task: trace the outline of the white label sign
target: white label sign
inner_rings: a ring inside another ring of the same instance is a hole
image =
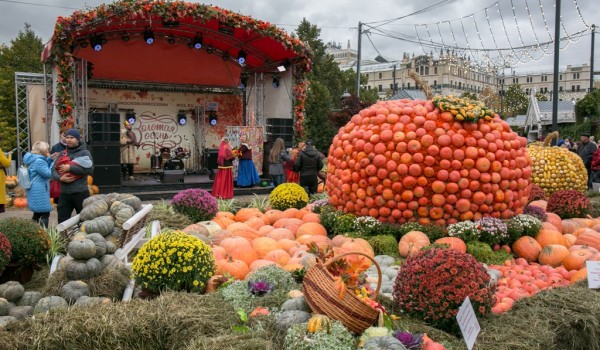
[[[599,289],[600,287],[600,261],[587,261],[586,264],[587,270],[588,284],[590,289]]]
[[[471,350],[473,347],[477,337],[480,331],[480,326],[477,319],[473,308],[469,298],[467,297],[463,303],[459,308],[456,318],[468,349]]]

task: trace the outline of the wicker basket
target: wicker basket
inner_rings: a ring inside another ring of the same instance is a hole
[[[332,259],[325,263],[319,261],[307,271],[304,277],[302,287],[305,299],[307,303],[314,312],[326,315],[331,318],[339,321],[351,331],[359,334],[374,324],[380,313],[368,305],[351,292],[345,293],[342,299],[339,298],[339,292],[335,287],[335,278],[327,269],[328,266],[338,259],[348,255],[361,255],[371,260],[377,269],[378,273],[377,287],[372,298],[376,299],[379,293],[382,277],[381,271],[380,267],[374,259],[360,252],[350,252],[340,255]]]

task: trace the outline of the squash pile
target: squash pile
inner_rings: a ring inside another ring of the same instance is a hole
[[[423,224],[433,223],[444,225],[467,220],[476,220],[484,216],[508,218],[520,213],[522,208],[527,204],[531,173],[531,162],[526,147],[527,141],[512,131],[509,126],[497,116],[487,116],[488,110],[473,107],[472,113],[478,113],[477,122],[460,122],[448,102],[442,102],[445,111],[436,108],[433,101],[415,100],[380,101],[355,115],[335,136],[329,151],[326,187],[332,205],[337,209],[360,216],[372,216],[384,222],[401,223],[417,220]],[[465,115],[471,118],[465,109]]]
[[[548,196],[559,190],[576,190],[582,192],[586,192],[588,179],[586,169],[581,159],[576,153],[572,152],[567,149],[549,145],[553,137],[558,137],[558,132],[553,132],[547,136],[543,143],[535,143],[528,146],[529,154],[533,162],[532,171],[532,182],[542,188]]]
[[[113,193],[107,194],[96,195],[86,198],[83,203],[83,208],[79,215],[81,223],[80,232],[89,234],[97,233],[116,244],[121,240],[122,230],[122,225],[134,215],[141,207],[141,200],[137,197],[130,194],[124,194]]]

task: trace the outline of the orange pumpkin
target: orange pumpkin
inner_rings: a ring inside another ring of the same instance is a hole
[[[234,235],[231,231],[223,229],[218,231],[210,238],[213,245],[220,245],[223,240],[227,238],[234,237]]]
[[[547,217],[546,222],[547,222],[553,225],[557,228],[557,231],[562,232],[562,220],[557,214],[549,212],[546,213]]]
[[[226,229],[227,227],[235,222],[234,220],[226,216],[218,216],[210,220],[218,224],[222,229]]]
[[[572,220],[576,222],[581,224],[582,227],[592,228],[596,223],[595,220],[586,218],[573,218]]]
[[[578,236],[576,241],[575,242],[576,245],[586,245],[595,249],[600,250],[600,234],[599,232],[591,231],[591,230],[581,234]]]
[[[566,239],[567,243],[567,247],[571,247],[575,242],[577,239],[577,237],[575,235],[571,234],[565,234],[562,236]]]
[[[276,240],[268,237],[260,237],[252,240],[252,246],[258,255],[258,257],[262,259],[269,252],[277,249],[281,249],[281,247]]]
[[[304,235],[300,236],[296,239],[298,243],[308,245],[312,243],[315,243],[319,248],[323,248],[329,246],[331,246],[331,241],[327,236],[317,235]]]
[[[25,198],[16,197],[13,202],[13,206],[17,208],[23,208],[27,207],[27,199]]]
[[[99,187],[97,185],[93,185],[91,186],[93,194],[98,194],[99,192]]]
[[[227,238],[222,241],[221,245],[233,259],[241,260],[248,265],[253,261],[257,259],[258,255],[248,240],[242,237],[230,237],[232,238]]]
[[[293,208],[289,208],[282,212],[282,218],[296,218],[296,214],[298,213],[299,209]]]
[[[302,220],[294,218],[282,218],[275,222],[273,225],[274,228],[285,228],[289,229],[292,233],[296,234],[297,229],[302,225],[305,223]]]
[[[562,232],[563,234],[572,233],[581,228],[582,228],[582,224],[573,220],[574,219],[565,219],[567,220],[562,220],[561,225],[562,223]]]
[[[537,200],[529,203],[528,205],[536,206],[541,208],[545,210],[546,210],[547,206],[547,201],[543,200]]]
[[[227,258],[216,261],[216,274],[224,275],[233,277],[237,279],[242,280],[245,278],[249,271],[248,265],[244,261],[233,259],[230,255]]]
[[[545,265],[549,265],[553,267],[557,267],[561,265],[563,260],[569,255],[569,251],[564,245],[556,244],[551,244],[544,247],[540,253],[538,259],[539,263]]]
[[[435,241],[434,243],[439,244],[444,244],[448,245],[450,249],[454,249],[463,253],[466,253],[467,249],[465,242],[461,239],[457,237],[444,237]]]
[[[532,262],[537,260],[542,249],[541,245],[533,238],[529,236],[523,236],[518,239],[513,243],[512,248],[513,251],[518,257],[523,258],[529,262]]]
[[[283,266],[287,264],[291,257],[290,257],[289,253],[282,249],[277,249],[269,252],[264,256],[264,259],[267,260],[273,261],[278,264],[278,265]]]
[[[598,249],[584,245],[579,245],[575,244],[570,247],[569,246],[569,251],[584,250],[589,251],[593,254],[598,253],[599,251]]]
[[[289,272],[292,272],[303,269],[304,267],[303,265],[296,263],[289,263],[284,266],[283,265],[283,269]]]
[[[302,218],[302,221],[306,222],[310,222],[321,223],[320,217],[319,214],[313,213],[311,213],[313,212],[305,214]]]
[[[549,230],[560,231],[562,232],[562,230],[558,230],[558,228],[552,224],[548,222],[543,222],[541,229]]]
[[[283,216],[282,211],[274,209],[270,209],[272,210],[267,210],[264,214],[267,219],[269,220],[269,224],[272,225],[278,220],[282,218]]]
[[[420,231],[411,231],[401,237],[398,247],[400,255],[405,258],[420,251],[424,247],[430,245],[430,241],[427,235]]]
[[[346,241],[350,239],[349,237],[342,235],[337,235],[333,237],[332,241],[332,245],[335,247],[341,247]]]
[[[312,222],[307,222],[299,226],[295,234],[297,238],[298,237],[305,235],[318,235],[327,236],[327,232],[324,226],[318,223]]]
[[[570,282],[572,284],[574,284],[582,280],[587,280],[587,268],[585,267],[578,271],[571,277]]]
[[[264,218],[255,217],[243,222],[247,225],[252,228],[256,230],[258,230],[262,227],[266,225],[269,225],[271,223],[265,223],[263,219]]]
[[[295,218],[303,220],[304,215],[311,213],[311,211],[307,209],[300,209],[296,214]]]
[[[567,245],[567,241],[561,232],[557,231],[544,230],[540,230],[540,231],[536,237],[536,239],[543,249],[546,246],[553,244],[557,244],[562,245],[566,247]]]
[[[589,233],[598,232],[590,228],[584,227],[583,227],[576,230],[572,233],[575,237],[579,237],[579,236],[584,233],[591,232]]]
[[[258,229],[258,233],[260,237],[267,237],[270,232],[274,229],[271,225],[264,225]]]
[[[216,261],[219,260],[226,258],[226,251],[223,247],[217,246],[212,246],[211,249],[213,253],[215,262]]]
[[[575,270],[579,270],[584,267],[586,262],[593,254],[593,253],[587,250],[578,250],[569,252],[569,254],[562,262],[565,268],[569,271]]]
[[[218,211],[215,216],[216,218],[223,217],[230,218],[228,219],[234,220],[235,216],[233,213],[224,211]]]
[[[248,221],[250,218],[257,217],[262,218],[265,216],[264,215],[261,211],[256,208],[241,208],[235,215],[234,220],[238,222],[244,222]]]
[[[250,264],[249,268],[249,272],[253,272],[262,267],[270,265],[276,265],[276,262],[269,260],[261,259],[257,259]]]
[[[298,243],[297,241],[285,238],[277,240],[277,242],[281,248],[291,254],[290,252],[291,248],[295,247]]]
[[[266,236],[274,239],[278,241],[284,239],[295,240],[295,236],[293,232],[288,229],[284,228],[274,228],[274,229],[270,231]]]

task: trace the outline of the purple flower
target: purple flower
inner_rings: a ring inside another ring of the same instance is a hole
[[[274,285],[266,281],[249,281],[248,284],[248,291],[252,294],[259,296],[261,296],[268,293],[272,290],[273,286]]]
[[[411,334],[411,333],[398,330],[398,331],[394,332],[393,336],[401,342],[407,349],[412,350],[420,349],[422,341],[423,335],[421,334]]]

